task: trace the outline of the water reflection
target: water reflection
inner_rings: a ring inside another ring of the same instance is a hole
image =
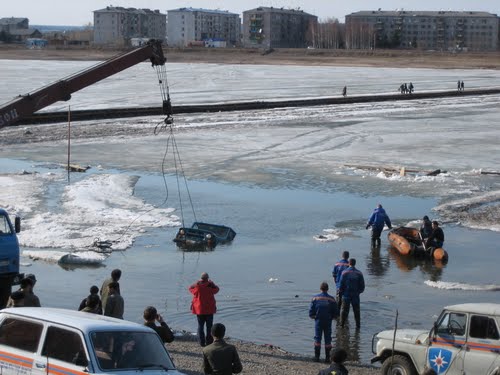
[[[349,325],[347,325],[343,328],[337,327],[336,332],[336,336],[334,339],[334,348],[342,348],[346,350],[349,354],[348,360],[357,362],[360,361],[360,329],[353,329],[352,337],[350,332]]]
[[[440,281],[442,276],[443,270],[446,266],[446,263],[441,261],[425,258],[417,258],[410,256],[406,256],[402,255],[396,250],[390,247],[388,252],[389,256],[394,262],[399,269],[404,272],[409,272],[419,267],[421,272],[429,276],[431,281]]]
[[[372,246],[369,254],[366,258],[367,270],[368,274],[380,278],[386,274],[390,267],[390,260],[388,256],[381,256],[380,251],[381,250],[380,245],[376,246]]]

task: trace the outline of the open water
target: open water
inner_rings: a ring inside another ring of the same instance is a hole
[[[70,184],[58,163],[66,162],[66,148],[63,142],[3,146],[0,155],[0,206],[23,216],[24,230],[19,237],[26,255],[38,255],[38,261],[24,255],[22,271],[37,274],[37,292],[44,306],[76,308],[92,284],[100,285],[114,267],[123,269],[122,287],[127,319],[140,322],[144,305],[156,305],[174,328],[195,332],[195,318],[189,313],[190,297],[186,288],[206,270],[220,287],[216,320],[226,324],[230,336],[260,343],[270,343],[298,353],[312,353],[313,322],[308,317],[309,302],[323,280],[331,281],[331,269],[343,250],[349,250],[364,274],[367,286],[362,298],[362,330],[333,331],[336,343],[350,349],[351,359],[369,360],[372,334],[393,326],[395,313],[399,309],[399,327],[428,328],[444,305],[467,302],[498,302],[500,285],[497,270],[499,231],[500,176],[481,175],[479,171],[498,171],[500,131],[498,124],[500,95],[393,103],[383,103],[176,116],[176,138],[198,220],[233,226],[238,234],[233,244],[204,253],[179,251],[172,240],[183,218],[188,226],[194,219],[182,184],[182,215],[170,149],[161,170],[168,134],[152,135],[152,130],[160,118],[102,121],[102,126],[151,127],[151,137],[122,137],[73,141],[72,161],[93,166],[86,174],[72,174]],[[245,66],[169,64],[173,103],[218,102],[261,98],[314,97],[337,94],[346,83],[350,94],[394,92],[402,81],[412,81],[417,90],[451,89],[459,78],[469,87],[500,87],[500,72],[484,70],[381,69],[363,68]],[[384,235],[381,249],[372,251],[365,223],[374,206],[382,202],[395,225],[416,225],[424,214],[443,222],[450,262],[442,265],[402,258],[389,249]],[[153,105],[160,101],[152,71],[145,63],[74,95],[71,108],[90,108],[120,105]],[[89,65],[81,62],[4,61],[0,61],[0,76],[6,84],[0,95],[2,101]],[[95,238],[115,240],[118,250],[98,267],[60,267],[55,261],[62,251],[85,250]],[[433,178],[420,173],[403,176],[375,172],[360,166],[386,166],[448,171]],[[317,240],[321,233],[330,241]],[[21,170],[38,173],[20,175]]]

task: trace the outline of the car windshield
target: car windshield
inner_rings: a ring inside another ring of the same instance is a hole
[[[0,216],[0,235],[3,234],[12,234],[11,231],[11,229],[7,219],[5,216]]]
[[[116,332],[93,332],[90,336],[92,344],[99,366],[103,370],[114,370],[118,371],[132,369],[173,370],[175,368],[162,342],[156,333],[132,331],[126,332],[122,331]]]

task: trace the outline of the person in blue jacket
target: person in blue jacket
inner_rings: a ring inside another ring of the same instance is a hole
[[[389,229],[392,229],[392,225],[389,217],[383,208],[381,204],[378,204],[376,209],[375,209],[370,217],[366,226],[366,229],[372,227],[372,234],[371,236],[372,246],[380,246],[380,237],[385,223]]]
[[[330,353],[332,346],[332,320],[338,318],[338,308],[335,298],[327,293],[329,289],[328,283],[324,282],[320,285],[321,292],[313,297],[310,306],[309,313],[309,317],[315,320],[314,352],[315,355],[314,360],[319,363],[320,357],[322,336],[324,336],[325,350],[325,362],[330,363]]]
[[[364,292],[365,286],[364,278],[362,272],[355,268],[356,259],[352,258],[349,261],[349,268],[343,271],[340,280],[340,288],[342,296],[342,306],[340,314],[340,326],[343,328],[348,317],[350,306],[352,304],[357,329],[360,329],[360,294]]]
[[[334,267],[332,271],[332,275],[334,279],[336,287],[336,300],[338,308],[339,312],[340,310],[342,301],[340,293],[340,278],[343,271],[349,267],[349,262],[348,260],[350,255],[348,251],[344,251],[342,254],[342,259],[337,262]]]

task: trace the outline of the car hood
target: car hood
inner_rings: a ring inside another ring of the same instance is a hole
[[[418,340],[423,343],[428,339],[429,332],[424,330],[406,329],[396,330],[396,341],[410,343],[414,343]],[[392,341],[394,336],[394,330],[386,330],[377,334],[378,339],[384,339]]]

